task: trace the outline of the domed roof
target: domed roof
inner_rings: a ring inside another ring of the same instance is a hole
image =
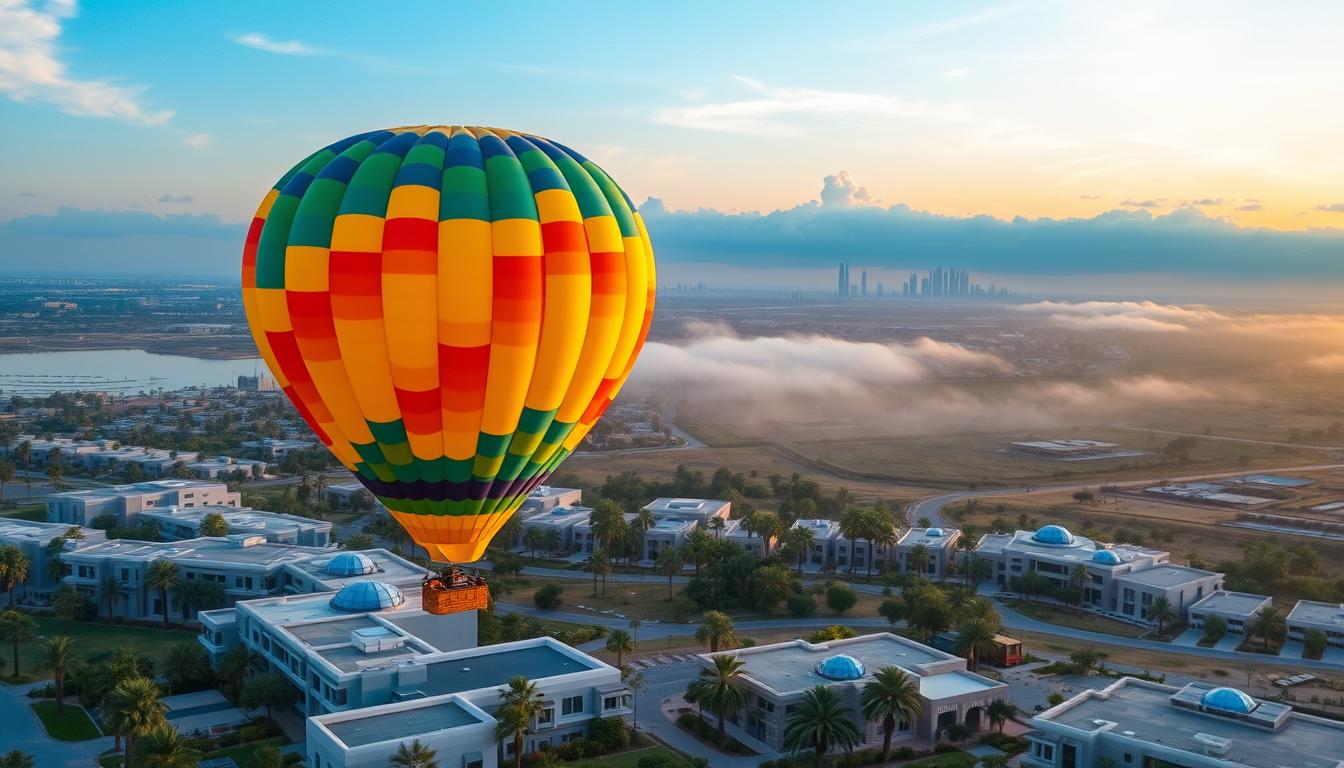
[[[398,606],[405,602],[405,597],[400,589],[384,582],[367,579],[354,582],[340,589],[330,600],[330,605],[337,610],[356,612],[365,611],[375,611]]]
[[[323,572],[330,575],[343,576],[370,575],[378,570],[376,564],[367,556],[358,552],[345,552],[335,556],[322,567]]]
[[[1254,699],[1242,691],[1227,687],[1219,687],[1209,691],[1201,697],[1201,704],[1206,708],[1234,714],[1250,714],[1258,705]]]
[[[1120,565],[1121,561],[1118,555],[1114,552],[1108,549],[1102,549],[1095,552],[1091,558],[1094,563],[1105,565]]]
[[[856,680],[863,677],[865,673],[865,668],[862,662],[848,655],[841,654],[823,659],[816,667],[816,672],[823,677],[834,680]]]
[[[926,535],[930,537],[940,537],[944,535],[943,529],[939,528],[930,528],[926,530]]]
[[[1072,544],[1074,540],[1073,535],[1065,528],[1061,526],[1052,524],[1041,527],[1037,530],[1033,536],[1034,540],[1040,543],[1059,545],[1065,545]]]

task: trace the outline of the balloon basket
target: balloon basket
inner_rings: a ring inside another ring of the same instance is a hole
[[[435,574],[427,575],[422,581],[422,608],[428,613],[435,615],[444,615],[473,610],[487,610],[490,602],[489,588],[484,578],[478,573],[468,573],[456,566],[451,566]]]

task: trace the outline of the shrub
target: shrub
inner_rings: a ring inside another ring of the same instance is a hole
[[[676,596],[671,605],[671,612],[674,620],[680,623],[684,623],[695,617],[700,611],[699,607],[693,599],[683,593]]]
[[[591,739],[602,747],[607,752],[617,751],[625,748],[630,740],[629,728],[621,718],[609,717],[611,718],[599,718],[593,722],[591,730]]]
[[[677,759],[670,755],[662,753],[642,757],[638,762],[638,768],[674,768],[678,763]]]
[[[817,608],[816,602],[810,595],[804,594],[795,594],[788,599],[788,609],[791,615],[798,618],[805,618],[813,616],[816,612]]]
[[[558,608],[563,602],[562,596],[563,588],[557,584],[547,584],[536,591],[534,595],[534,601],[537,607],[548,610]]]
[[[858,594],[852,587],[843,582],[833,582],[826,589],[825,598],[827,606],[837,615],[841,615],[855,606],[858,600]]]

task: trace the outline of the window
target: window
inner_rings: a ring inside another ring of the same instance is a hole
[[[603,698],[603,710],[611,710],[617,708],[618,704],[618,697],[614,696],[608,696]]]
[[[129,570],[126,568],[122,568],[120,572],[121,574],[121,582],[129,582]]]
[[[553,723],[554,719],[554,708],[552,707],[543,708],[537,718],[538,725],[547,725]]]
[[[584,709],[583,695],[564,698],[562,701],[562,715],[567,716],[579,714],[583,713]]]
[[[333,689],[331,699],[334,704],[339,705],[345,705],[347,702],[347,690],[343,688]]]

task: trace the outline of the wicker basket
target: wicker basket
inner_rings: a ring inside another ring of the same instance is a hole
[[[437,578],[430,578],[424,583],[422,591],[422,608],[430,614],[443,615],[472,610],[483,610],[489,607],[489,589],[483,580],[478,579],[466,584],[449,585]]]

